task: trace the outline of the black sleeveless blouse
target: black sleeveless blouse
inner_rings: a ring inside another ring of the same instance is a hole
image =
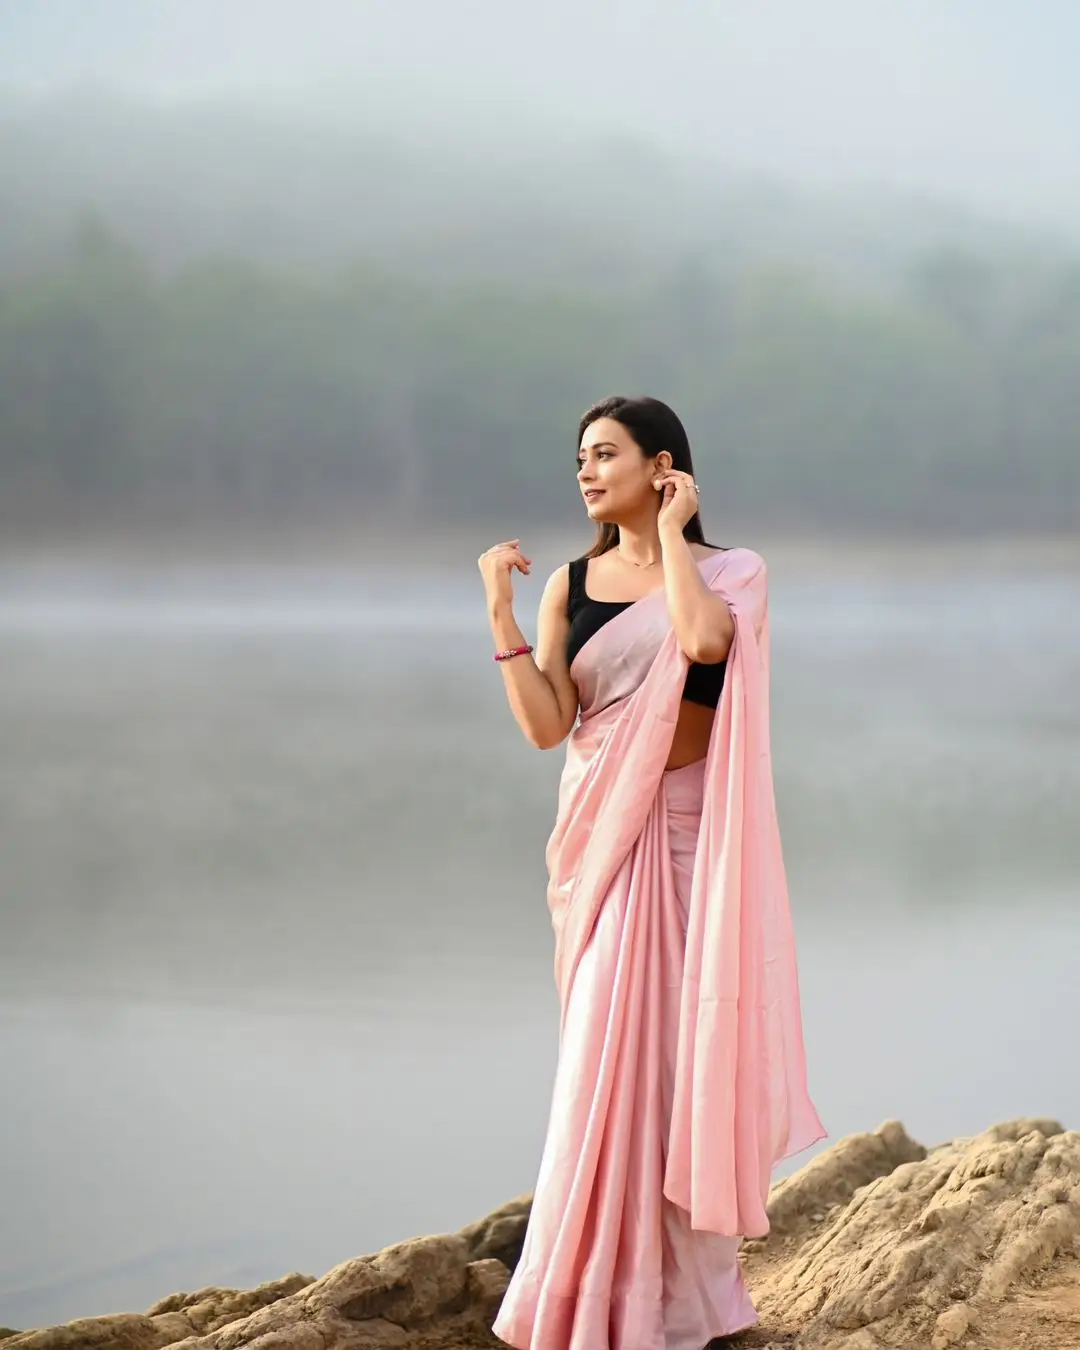
[[[637,601],[607,602],[594,600],[585,593],[585,581],[588,559],[580,558],[569,562],[569,580],[567,614],[570,624],[567,652],[567,662],[571,663],[586,641],[610,619]],[[713,708],[718,706],[726,671],[726,660],[716,663],[690,663],[682,696],[685,700]]]

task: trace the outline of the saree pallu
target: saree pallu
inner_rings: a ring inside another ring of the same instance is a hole
[[[769,738],[769,633],[765,563],[752,549],[732,549],[698,561],[707,585],[724,598],[736,625],[706,758],[682,769],[665,771],[688,663],[677,643],[662,591],[646,596],[612,618],[582,646],[572,666],[582,712],[567,747],[555,825],[547,846],[548,900],[555,936],[555,977],[560,1006],[559,1053],[547,1133],[521,1256],[492,1327],[496,1336],[521,1350],[699,1350],[711,1339],[757,1321],[736,1257],[740,1238],[768,1233],[766,1202],[773,1165],[826,1136],[807,1090],[795,950],[774,799]]]

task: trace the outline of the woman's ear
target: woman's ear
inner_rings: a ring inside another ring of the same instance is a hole
[[[663,470],[667,470],[671,468],[673,463],[672,457],[668,451],[660,451],[655,458],[654,462],[657,469]]]

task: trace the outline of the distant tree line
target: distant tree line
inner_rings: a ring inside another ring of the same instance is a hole
[[[316,278],[234,257],[207,258],[165,274],[107,227],[82,225],[66,257],[43,268],[0,276],[0,520],[144,519],[299,517],[350,504],[361,522],[513,519],[522,523],[566,520],[577,505],[572,478],[576,418],[591,400],[614,391],[646,391],[668,400],[686,421],[716,517],[749,512],[755,520],[833,531],[1076,530],[1080,519],[1080,263],[1037,271],[958,250],[924,251],[890,290],[857,287],[820,268],[759,262],[720,272],[701,251],[652,268],[639,284],[607,287],[509,280],[442,282],[370,261]]]

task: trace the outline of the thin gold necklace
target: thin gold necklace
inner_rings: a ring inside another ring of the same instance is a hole
[[[646,569],[657,564],[662,560],[658,558],[648,563],[642,563],[636,562],[625,555],[622,551],[620,545],[616,545],[616,550],[626,562],[640,569]]]

